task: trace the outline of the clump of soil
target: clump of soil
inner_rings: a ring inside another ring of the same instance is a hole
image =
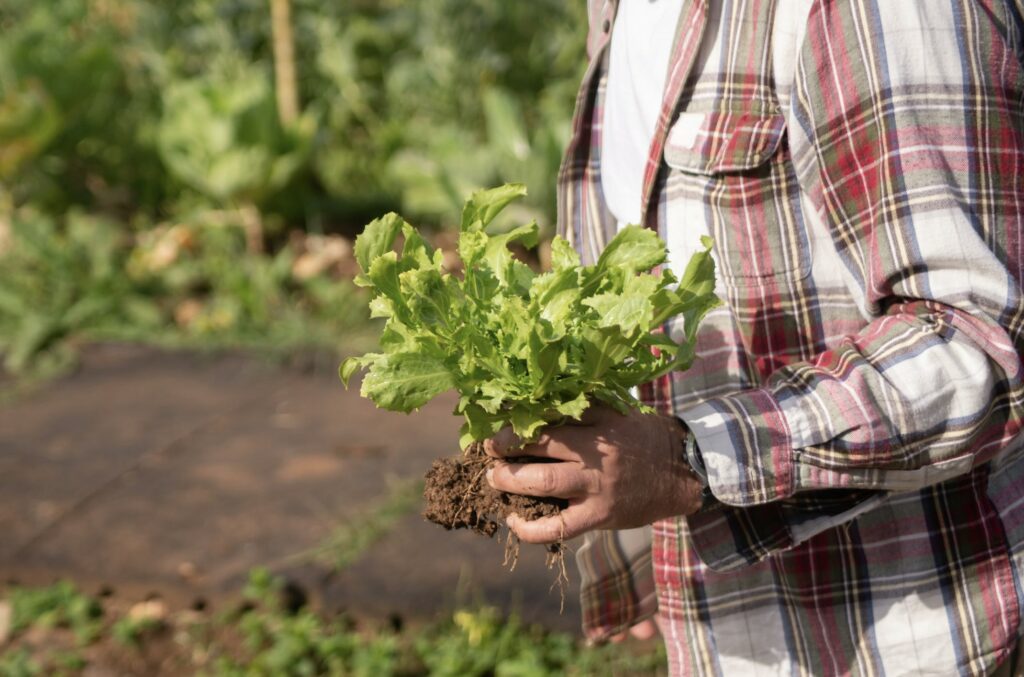
[[[497,533],[507,517],[513,512],[526,521],[559,514],[569,504],[564,499],[515,495],[495,490],[486,482],[486,472],[494,461],[484,453],[482,443],[473,443],[462,456],[435,460],[425,479],[424,497],[426,505],[423,514],[427,519],[448,529],[468,529],[491,538]],[[549,566],[558,566],[560,574],[557,582],[560,586],[565,575],[564,556],[565,545],[560,542],[547,545]],[[518,552],[519,541],[510,533],[506,545],[506,563],[514,567]],[[529,459],[541,463],[544,459]]]
[[[426,503],[424,517],[448,529],[469,529],[487,536],[494,536],[507,516],[514,512],[527,521],[557,514],[568,505],[564,499],[532,497],[510,494],[493,489],[486,481],[485,475],[493,460],[485,454],[481,444],[475,442],[462,457],[436,459],[426,477],[424,496]]]

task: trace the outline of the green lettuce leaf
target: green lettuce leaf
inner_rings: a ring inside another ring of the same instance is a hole
[[[400,216],[392,212],[368,224],[361,235],[356,240],[354,250],[356,259],[364,273],[369,271],[371,263],[386,252],[391,250],[404,222]]]
[[[666,261],[666,248],[654,232],[633,225],[623,229],[609,243],[595,265],[584,266],[568,242],[557,236],[551,243],[552,271],[539,275],[513,254],[510,245],[531,247],[537,244],[538,228],[532,223],[499,234],[487,233],[488,224],[512,201],[526,192],[520,184],[476,192],[464,208],[458,244],[463,273],[457,277],[443,267],[443,252],[433,251],[418,231],[393,213],[373,221],[356,241],[356,257],[363,271],[356,282],[372,291],[371,315],[385,320],[378,352],[346,359],[339,370],[346,387],[359,370],[367,370],[360,392],[382,408],[409,413],[449,389],[460,394],[454,413],[464,418],[460,439],[464,447],[510,425],[524,440],[535,439],[542,427],[570,418],[577,419],[597,400],[622,411],[641,406],[629,389],[674,370],[688,368],[695,358],[694,343],[700,322],[719,301],[714,294],[714,265],[709,238],[689,263],[680,281],[668,270],[649,272]],[[682,318],[684,339],[677,343],[665,332],[657,331],[667,320]],[[394,250],[399,233],[405,239],[400,253]]]
[[[429,355],[417,353],[397,353],[377,358],[362,382],[361,395],[372,400],[379,406],[386,409],[408,413],[422,406],[434,397],[454,387],[454,380],[450,372],[442,361]]]

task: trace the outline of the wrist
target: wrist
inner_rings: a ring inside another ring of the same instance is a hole
[[[699,482],[701,492],[699,509],[705,509],[714,499],[709,484],[707,471],[695,436],[681,417],[674,416],[680,428],[683,432],[682,455],[688,469]]]
[[[670,453],[671,457],[672,482],[666,502],[667,511],[665,517],[672,517],[692,514],[703,507],[706,480],[693,466],[689,460],[688,455],[698,453],[695,448],[694,437],[683,420],[675,416],[666,416],[665,419],[671,431]],[[702,461],[699,468],[703,469]]]

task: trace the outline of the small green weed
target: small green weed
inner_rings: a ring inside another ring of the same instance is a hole
[[[110,628],[111,637],[120,644],[132,647],[139,647],[146,634],[161,627],[163,623],[159,619],[147,617],[135,618],[125,616],[114,622]]]
[[[336,527],[318,547],[311,551],[303,554],[302,557],[310,557],[330,566],[337,571],[347,568],[360,558],[365,551],[389,533],[399,520],[412,512],[419,504],[423,490],[423,480],[413,479],[393,483],[386,494],[373,505]]]
[[[35,677],[43,674],[42,667],[32,656],[28,649],[22,648],[0,654],[0,675],[7,677]]]
[[[44,588],[15,588],[10,595],[12,611],[11,631],[15,634],[33,626],[45,628],[67,628],[72,632],[80,646],[85,646],[95,641],[103,632],[103,609],[97,600],[80,592],[68,581],[62,581],[52,586]]]

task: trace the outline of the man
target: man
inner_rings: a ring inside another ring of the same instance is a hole
[[[560,178],[560,230],[591,263],[623,221],[640,221],[667,239],[672,267],[682,267],[704,233],[713,236],[721,307],[708,316],[700,334],[695,367],[647,387],[641,396],[666,416],[593,411],[581,425],[552,428],[524,453],[562,462],[497,466],[489,481],[504,491],[569,498],[563,516],[528,522],[510,517],[510,527],[526,542],[547,542],[588,534],[579,556],[586,634],[599,640],[614,636],[656,613],[674,674],[980,675],[1014,671],[1024,590],[1024,452],[1020,434],[1024,411],[1024,303],[1020,283],[1024,267],[1024,0],[591,0],[590,64],[578,98],[574,132]],[[522,455],[511,436],[502,433],[485,445],[493,456]],[[614,531],[653,523],[653,547],[643,531]]]

